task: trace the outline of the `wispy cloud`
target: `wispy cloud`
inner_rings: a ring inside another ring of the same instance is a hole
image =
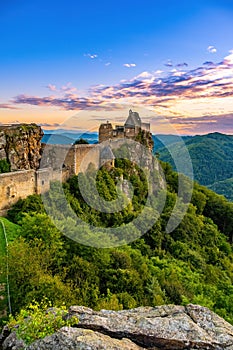
[[[212,53],[216,53],[217,51],[217,49],[213,46],[211,45],[207,47],[208,52]]]
[[[126,63],[122,65],[125,67],[129,68],[133,67],[136,67],[136,64],[134,63]]]
[[[88,58],[93,59],[98,58],[98,56],[99,55],[95,54],[88,53],[83,55],[86,57],[90,57]]]
[[[218,131],[229,133],[233,133],[233,113],[229,114],[211,115],[206,115],[199,117],[190,117],[184,118],[180,117],[176,117],[170,120],[171,123],[175,125],[179,125],[182,130],[190,132],[205,133],[211,132]]]
[[[48,84],[46,87],[51,91],[57,91],[56,85],[52,84]]]
[[[173,62],[169,59],[170,60],[166,60],[168,61],[164,63],[164,66],[169,67],[173,67]]]
[[[68,82],[68,83],[63,86],[62,86],[60,90],[63,92],[70,93],[76,92],[77,90],[77,88],[71,85],[73,84],[70,82]]]
[[[181,63],[179,63],[175,66],[178,68],[183,68],[188,67],[188,64],[185,62]]]
[[[101,100],[85,97],[79,97],[74,94],[67,94],[63,97],[50,96],[44,97],[34,96],[30,96],[22,94],[15,97],[12,102],[15,104],[22,104],[38,106],[43,107],[53,107],[66,110],[96,110],[100,109],[105,110],[115,110],[121,108],[119,104],[115,103],[111,103]]]
[[[47,128],[47,127],[54,128],[58,127],[61,125],[58,123],[38,123],[39,126]]]
[[[93,86],[85,96],[80,96],[75,90],[71,83],[66,84],[57,94],[43,97],[37,96],[31,96],[23,94],[16,96],[7,107],[11,108],[16,105],[23,105],[46,106],[56,108],[63,110],[113,110],[121,109],[123,104],[127,103],[135,106],[139,105],[151,108],[158,114],[166,116],[171,119],[174,124],[181,128],[194,128],[198,129],[197,124],[207,128],[208,123],[220,128],[220,120],[224,121],[226,127],[232,127],[231,119],[233,112],[233,51],[231,51],[222,61],[215,63],[208,61],[201,66],[194,69],[187,69],[186,64],[182,63],[182,67],[174,68],[168,72],[156,71],[149,72],[145,71],[128,80],[120,81],[118,84],[106,86],[102,85]],[[206,114],[216,115],[216,119],[207,119]],[[195,118],[195,124],[190,118]]]
[[[11,110],[19,109],[15,106],[10,104],[0,103],[0,109],[13,109]]]

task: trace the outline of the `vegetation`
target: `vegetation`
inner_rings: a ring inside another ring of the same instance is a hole
[[[223,195],[228,199],[232,201],[233,201],[233,177],[222,181],[218,181],[208,186],[211,190],[217,193],[219,193]]]
[[[233,167],[233,135],[226,135],[218,133],[213,133],[205,135],[183,138],[184,143],[178,142],[172,144],[173,151],[181,160],[184,155],[184,145],[186,146],[189,152],[192,162],[195,180],[201,184],[209,187],[221,194],[225,195],[228,200],[233,200],[232,189]],[[158,147],[155,151],[159,153],[160,159],[171,164],[175,170],[174,162],[167,148],[159,147],[159,143],[157,143]],[[168,143],[172,142],[169,138]]]
[[[11,171],[11,167],[9,162],[5,159],[1,159],[0,162],[0,173],[6,173]]]
[[[86,140],[82,138],[79,139],[74,142],[74,145],[83,144],[88,144],[90,143]]]
[[[18,313],[34,300],[39,304],[46,296],[53,306],[61,307],[64,303],[68,307],[75,304],[87,306],[97,309],[106,308],[117,310],[145,305],[153,306],[170,303],[180,304],[197,303],[208,307],[233,324],[233,254],[232,250],[233,232],[233,203],[228,202],[225,198],[200,185],[195,182],[192,200],[180,225],[171,233],[166,232],[167,223],[177,198],[177,175],[167,163],[162,164],[167,181],[167,195],[165,207],[159,219],[147,233],[130,244],[116,248],[100,249],[82,245],[61,234],[44,210],[40,196],[34,195],[18,202],[9,213],[10,220],[19,225],[18,238],[9,244],[10,284],[12,307],[14,314]],[[116,183],[120,177],[130,180],[134,188],[133,201],[120,211],[112,213],[104,213],[90,207],[82,197],[77,176],[72,177],[64,186],[66,197],[76,214],[83,220],[96,226],[98,240],[102,227],[116,227],[130,222],[141,213],[147,198],[147,184],[143,172],[128,161],[116,159],[116,168],[108,172],[103,168],[97,173],[97,186],[100,196],[110,202],[116,198]],[[65,229],[68,225],[75,232],[89,237],[90,233],[85,226],[75,227],[73,220],[63,208],[58,192],[54,191],[47,194],[47,201],[53,205],[52,196],[55,196],[56,209]],[[184,205],[186,196],[184,190],[180,200]],[[79,174],[83,181],[87,180],[84,175]],[[123,234],[127,237],[129,233],[126,229]],[[156,196],[150,200],[156,202]],[[91,193],[91,200],[95,195]],[[53,187],[58,187],[54,182]]]
[[[0,218],[0,265],[1,267],[0,272],[1,270],[0,277],[0,313],[8,308],[7,307],[7,301],[6,284],[7,280],[6,278],[6,274],[7,268],[5,259],[7,250],[5,237],[4,231],[4,227],[7,234],[7,239],[8,243],[13,241],[18,235],[17,231],[18,233],[19,226],[11,222],[5,218]],[[0,318],[0,322],[1,324],[1,320]]]
[[[26,308],[21,310],[17,317],[10,316],[8,324],[9,329],[16,330],[16,334],[20,339],[24,340],[25,344],[28,345],[37,340],[45,337],[46,336],[51,335],[64,326],[71,326],[78,323],[78,319],[75,317],[65,320],[63,316],[68,313],[65,307],[57,308],[52,308],[50,302],[45,299],[40,303],[34,301]]]

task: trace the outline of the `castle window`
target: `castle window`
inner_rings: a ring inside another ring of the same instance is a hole
[[[44,180],[42,180],[42,185],[44,185]]]

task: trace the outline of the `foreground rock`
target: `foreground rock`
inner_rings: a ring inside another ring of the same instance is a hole
[[[58,350],[78,349],[87,350],[132,350],[147,349],[156,350],[160,349],[171,350],[192,350],[196,349],[207,350],[233,350],[233,326],[232,326],[207,308],[195,305],[180,306],[168,305],[169,306],[149,307],[143,307],[130,310],[116,311],[103,310],[96,312],[88,308],[76,306],[71,307],[66,318],[70,318],[74,315],[79,318],[79,323],[74,327],[64,327],[56,333],[34,343],[27,348],[27,350],[45,350],[43,349]],[[4,346],[7,338],[3,344],[3,350],[14,350],[13,346],[9,347]]]
[[[27,350],[42,350],[46,349],[53,350],[71,350],[76,349],[89,350],[93,349],[104,350],[142,350],[143,348],[138,346],[129,340],[125,339],[118,340],[106,335],[91,330],[83,329],[68,327],[63,327],[60,331],[51,336],[47,337],[44,339],[36,342],[27,348]]]

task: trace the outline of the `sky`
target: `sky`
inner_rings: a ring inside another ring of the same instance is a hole
[[[123,122],[127,117],[129,108],[139,112],[143,120],[151,122],[151,128],[154,133],[204,134],[210,132],[233,133],[233,2],[225,0],[186,1],[136,0],[101,1],[87,0],[42,0],[38,1],[24,0],[0,0],[0,123],[34,122],[46,129],[64,128],[76,130],[96,130],[100,122],[109,120],[115,123]]]

